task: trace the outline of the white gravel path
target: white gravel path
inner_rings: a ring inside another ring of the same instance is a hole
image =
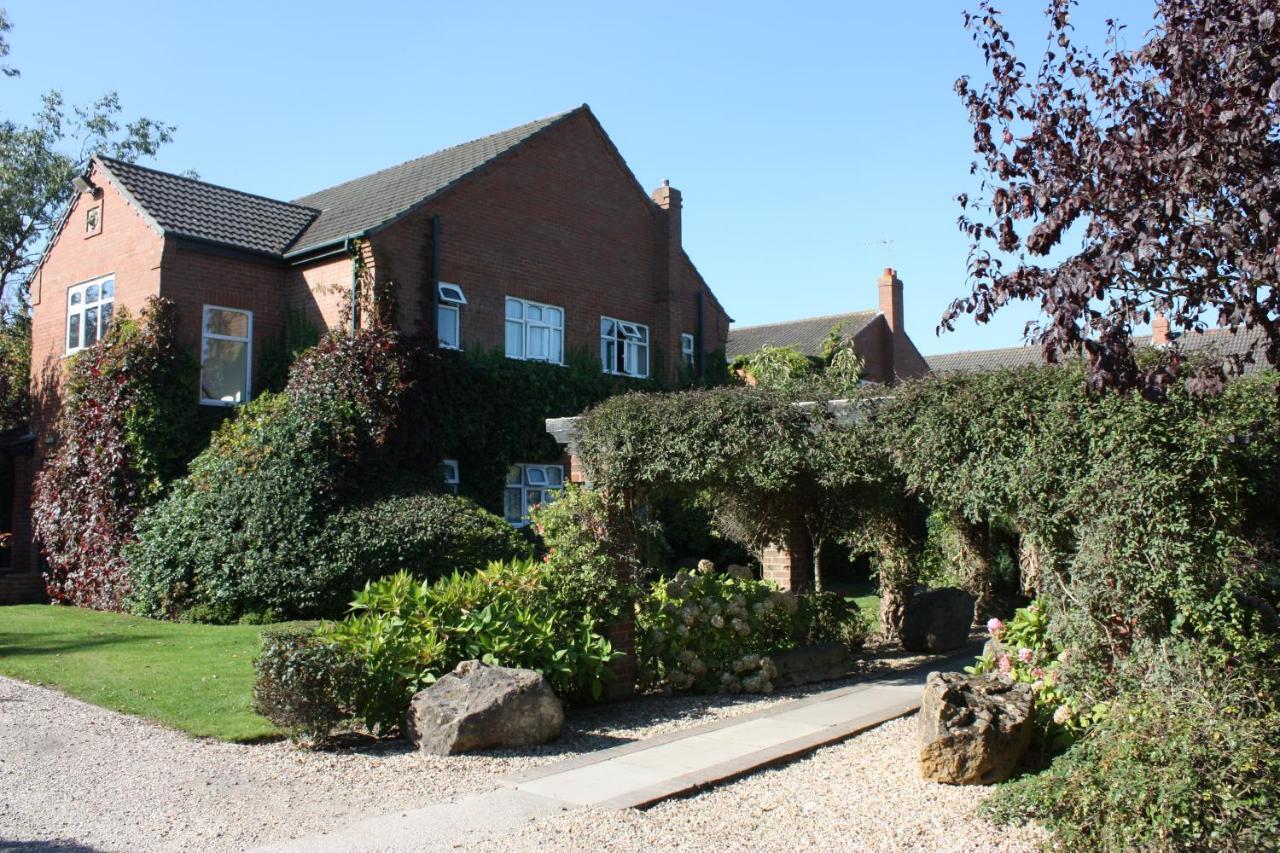
[[[80,702],[54,690],[0,677],[0,849],[158,850],[236,850],[334,830],[367,816],[414,808],[493,789],[500,777],[579,753],[743,713],[803,694],[763,697],[651,697],[571,714],[565,737],[548,746],[445,758],[418,754],[402,742],[362,742],[323,752],[301,750],[285,742],[244,746],[194,738],[151,723]],[[647,813],[575,813],[524,833],[507,846],[621,850],[694,844],[757,847],[796,842],[792,830],[773,833],[809,814],[807,825],[823,825],[803,808],[812,802],[831,814],[831,803],[841,803],[853,820],[931,820],[944,829],[954,823],[968,840],[967,810],[980,796],[974,789],[928,789],[913,781],[914,765],[907,736],[875,748],[880,760],[851,764],[860,768],[849,781],[834,770],[832,754],[864,754],[855,747],[885,737],[878,731],[802,762],[756,776],[692,799],[665,804]],[[872,804],[890,795],[905,797],[902,808],[860,806],[869,789],[885,789]],[[899,657],[875,668],[907,666],[919,659]],[[923,800],[951,804],[946,810],[909,804]],[[810,777],[796,770],[816,761],[819,771]],[[988,828],[971,840],[1001,838]],[[872,835],[872,839],[908,837],[893,832]],[[787,773],[786,783],[760,782]],[[847,835],[836,846],[857,846]]]

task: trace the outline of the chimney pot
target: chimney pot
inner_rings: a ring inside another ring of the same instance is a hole
[[[1157,312],[1152,323],[1152,346],[1167,346],[1171,341],[1170,326],[1168,319],[1163,312]]]

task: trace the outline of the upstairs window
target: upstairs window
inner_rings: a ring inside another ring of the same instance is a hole
[[[99,340],[107,330],[112,315],[115,287],[114,276],[109,276],[72,287],[68,291],[68,303],[66,337],[66,353],[70,354],[91,346]]]
[[[460,328],[460,307],[467,304],[462,288],[455,284],[440,282],[438,286],[437,335],[440,348],[461,349]]]
[[[441,470],[445,486],[447,490],[456,495],[460,485],[460,476],[459,465],[458,460],[446,459],[441,462]]]
[[[683,364],[688,371],[692,373],[696,366],[695,351],[695,336],[690,333],[681,333],[681,351]]]
[[[528,523],[530,508],[553,501],[563,491],[563,466],[557,465],[516,464],[509,469],[504,494],[504,516],[509,523],[520,526]]]
[[[505,352],[508,358],[536,361],[544,361],[559,364],[563,363],[563,339],[564,313],[562,308],[507,296],[505,311]]]
[[[243,404],[249,400],[251,387],[251,365],[252,311],[205,305],[203,311],[200,387],[200,404],[229,406]]]
[[[642,378],[649,376],[649,330],[647,326],[606,317],[601,317],[601,361],[604,372],[614,374]]]

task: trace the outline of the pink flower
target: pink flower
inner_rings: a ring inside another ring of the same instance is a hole
[[[1004,623],[1000,619],[992,617],[987,623],[987,629],[993,638],[999,639],[1004,631],[1005,627]]]
[[[1030,663],[1034,656],[1033,651],[1029,648],[1024,647],[1019,649],[1018,654],[1019,660],[1024,663]]]
[[[1046,671],[1041,667],[1036,666],[1031,671],[1032,676],[1037,679],[1043,679],[1046,675]]]
[[[1001,654],[997,660],[998,671],[1002,674],[1006,675],[1010,674],[1012,667],[1012,661],[1008,654]]]

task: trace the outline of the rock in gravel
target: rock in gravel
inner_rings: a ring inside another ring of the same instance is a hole
[[[917,593],[907,603],[900,635],[903,648],[915,652],[939,653],[953,650],[963,645],[968,639],[974,617],[975,599],[970,593],[958,588],[948,587]]]
[[[1010,778],[1030,743],[1034,697],[1029,685],[1018,683],[994,674],[978,676],[933,672],[928,676],[919,717],[920,770],[924,779],[951,784],[990,784]]]
[[[420,751],[441,755],[455,754],[477,749],[535,745],[559,738],[565,726],[565,709],[542,674],[531,670],[491,666],[474,660],[461,662],[454,670],[414,696],[406,720],[406,732]]]

